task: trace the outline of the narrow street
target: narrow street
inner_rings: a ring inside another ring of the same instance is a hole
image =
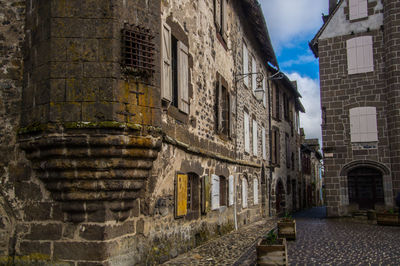
[[[290,265],[295,265],[314,264],[319,265],[323,264],[338,265],[399,265],[400,261],[400,227],[382,226],[375,225],[358,222],[335,219],[324,219],[325,213],[325,208],[314,208],[312,209],[295,215],[297,227],[297,240],[289,242],[288,249],[289,261]]]
[[[325,207],[318,207],[295,214],[297,229],[297,241],[288,241],[288,249],[289,265],[377,265],[398,265],[400,261],[400,227],[380,226],[357,221],[352,221],[341,219],[327,219]],[[255,245],[258,239],[276,225],[276,220],[269,220],[265,222],[261,222],[246,227],[211,241],[187,253],[167,262],[165,265],[256,265],[256,258]]]

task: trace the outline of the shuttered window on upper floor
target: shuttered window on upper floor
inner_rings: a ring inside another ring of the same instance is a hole
[[[221,36],[225,43],[227,42],[228,20],[227,0],[214,0],[214,19],[217,33]]]
[[[354,20],[367,17],[368,15],[368,0],[349,0],[349,18],[350,20]]]
[[[374,71],[373,52],[373,45],[372,36],[361,36],[363,37],[358,37],[347,40],[346,44],[347,48],[347,52],[348,74],[353,74],[362,73]]]
[[[243,62],[242,70],[243,68],[242,74],[245,75],[244,78],[243,79],[244,83],[248,88],[249,86],[249,76],[247,75],[249,72],[249,58],[248,49],[246,44],[243,40],[243,47],[242,64]]]
[[[253,94],[257,87],[257,74],[254,74],[257,73],[257,64],[254,56],[252,56],[252,68],[251,73],[254,73],[250,76],[252,77],[252,88]]]
[[[250,127],[249,114],[246,112],[244,112],[244,146],[245,152],[250,153]]]
[[[253,121],[253,154],[254,156],[258,156],[258,125],[256,120],[254,118]]]
[[[350,126],[351,142],[373,142],[378,141],[378,139],[376,109],[375,107],[356,107],[358,108],[353,108],[349,110],[350,118]]]
[[[185,44],[173,37],[170,27],[165,23],[163,24],[162,41],[162,62],[161,95],[163,100],[169,102],[183,113],[188,114],[189,112],[189,68],[188,59],[189,55],[188,48]]]

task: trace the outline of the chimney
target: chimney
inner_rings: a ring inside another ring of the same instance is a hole
[[[329,0],[329,14],[330,16],[333,12],[337,4],[337,0]]]

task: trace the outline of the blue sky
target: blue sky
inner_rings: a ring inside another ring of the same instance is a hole
[[[299,90],[303,97],[301,100],[307,112],[301,115],[301,125],[305,130],[306,138],[319,138],[321,141],[321,114],[319,100],[319,70],[318,61],[314,56],[308,46],[308,42],[312,39],[322,25],[322,13],[327,14],[329,1],[327,0],[259,0],[266,19],[269,32],[281,71],[287,74],[291,80],[297,80]]]

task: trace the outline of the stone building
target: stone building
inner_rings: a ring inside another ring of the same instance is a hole
[[[324,24],[309,45],[320,63],[321,99],[323,122],[322,126],[326,195],[328,216],[342,216],[358,210],[392,208],[394,204],[393,197],[400,191],[399,128],[399,75],[398,70],[400,52],[398,30],[400,23],[400,2],[395,0],[331,0],[329,16],[324,16]]]
[[[290,82],[286,75],[281,75],[279,78],[270,80],[272,117],[271,126],[271,162],[272,168],[271,177],[272,195],[270,203],[272,207],[271,209],[274,215],[281,215],[287,212],[291,212],[300,208],[299,204],[298,183],[300,179],[300,135],[300,127],[299,112],[305,112],[304,108],[299,100],[301,96],[298,91],[296,82]]]
[[[309,177],[308,182],[306,187],[310,192],[311,195],[310,206],[322,206],[322,189],[323,185],[321,173],[322,163],[321,164],[322,156],[319,150],[320,150],[319,139],[304,139],[302,147],[303,147],[303,151],[308,153],[310,162],[308,163],[310,166],[308,170]]]
[[[1,259],[26,260],[36,259],[57,262],[69,262],[74,265],[117,265],[154,264],[162,262],[221,234],[276,213],[276,184],[290,185],[295,176],[294,161],[297,153],[294,129],[298,128],[298,111],[302,109],[297,89],[279,70],[260,5],[256,0],[145,1],[99,0],[40,1],[36,0],[0,0],[2,27],[0,31],[0,172],[2,189],[0,196],[0,251]],[[272,109],[282,114],[282,121],[271,119]],[[278,152],[284,142],[290,153]],[[272,98],[277,107],[271,105]]]

